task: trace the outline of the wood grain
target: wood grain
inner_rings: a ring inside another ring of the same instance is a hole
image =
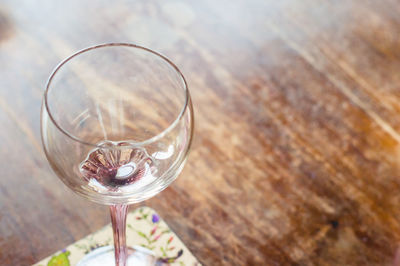
[[[107,209],[76,196],[61,183],[50,169],[41,148],[39,126],[40,104],[45,82],[53,67],[61,60],[77,50],[94,44],[106,42],[132,42],[160,51],[177,64],[187,78],[195,106],[196,128],[193,148],[188,162],[180,178],[169,188],[146,203],[158,211],[204,265],[392,265],[400,245],[400,48],[400,2],[393,0],[376,1],[368,0],[330,1],[307,0],[167,1],[58,1],[42,0],[39,5],[27,0],[3,0],[0,4],[0,130],[2,176],[0,180],[0,265],[29,265],[100,228],[109,222]]]

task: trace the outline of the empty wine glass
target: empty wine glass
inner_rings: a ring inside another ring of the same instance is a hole
[[[187,85],[182,73],[170,60],[158,53],[146,48],[131,44],[119,43],[109,43],[95,46],[79,51],[59,64],[49,78],[43,100],[41,118],[41,134],[45,153],[50,164],[57,175],[70,189],[92,201],[110,206],[112,224],[114,236],[114,250],[110,248],[85,257],[79,265],[101,265],[115,253],[115,262],[117,266],[136,263],[161,264],[148,251],[127,249],[125,238],[125,225],[128,205],[146,200],[166,188],[180,173],[186,160],[190,146],[193,132],[193,109]]]

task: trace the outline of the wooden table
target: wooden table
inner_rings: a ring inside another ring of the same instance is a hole
[[[373,1],[361,0],[323,1],[317,0],[157,1],[153,0],[109,1],[79,0],[59,1],[1,0],[0,5],[0,148],[1,167],[0,190],[0,265],[30,265],[109,223],[107,208],[87,201],[67,189],[50,169],[41,148],[39,128],[40,103],[46,79],[57,63],[75,51],[94,44],[113,41],[138,43],[162,52],[176,62],[187,78],[195,104],[196,128],[193,148],[185,170],[172,186],[146,203],[158,211],[204,265],[392,265],[400,241],[400,2],[392,0]]]

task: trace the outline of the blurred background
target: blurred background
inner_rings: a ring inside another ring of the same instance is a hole
[[[349,1],[287,0],[277,1],[237,0],[233,1],[127,0],[105,1],[83,0],[55,1],[1,0],[0,5],[0,197],[0,260],[2,265],[29,265],[110,223],[107,208],[90,202],[75,195],[62,184],[51,170],[42,152],[39,121],[41,100],[47,78],[58,63],[79,49],[104,42],[128,42],[142,45],[163,53],[179,67],[187,79],[195,107],[196,128],[193,149],[183,173],[169,189],[145,203],[158,211],[203,265],[390,265],[400,238],[399,162],[400,120],[400,4],[393,0],[377,1],[353,0]]]

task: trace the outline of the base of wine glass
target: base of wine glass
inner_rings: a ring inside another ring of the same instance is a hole
[[[98,248],[94,250],[86,255],[78,262],[77,266],[115,266],[114,247],[112,246],[103,246],[105,247]],[[126,266],[150,266],[159,265],[155,256],[153,252],[145,248],[138,246],[133,247],[135,248],[128,247],[128,254]]]

